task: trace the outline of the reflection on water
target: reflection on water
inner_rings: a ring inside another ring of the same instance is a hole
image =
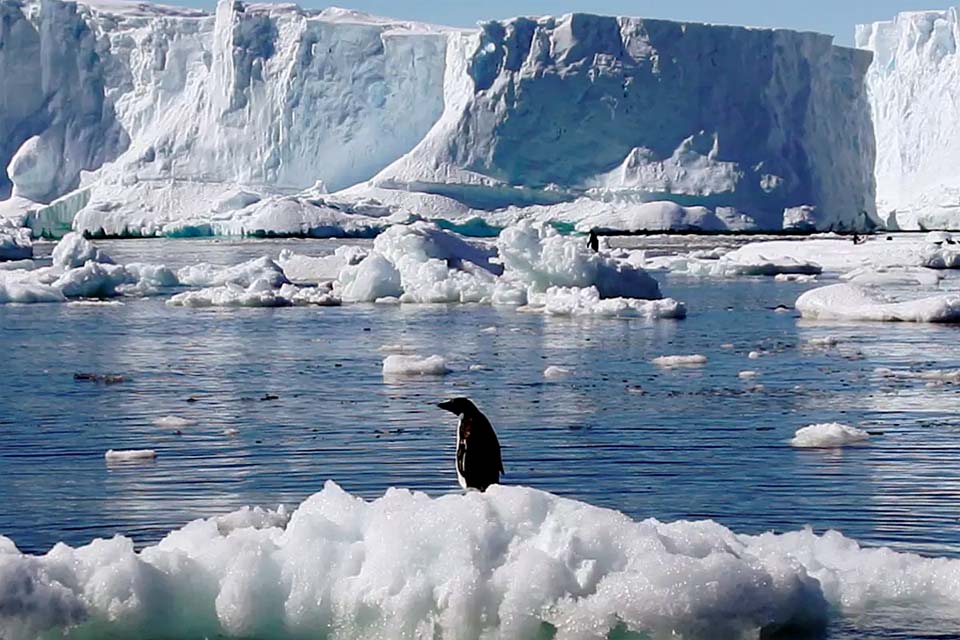
[[[741,533],[834,527],[861,541],[937,555],[960,555],[960,403],[955,385],[878,376],[875,368],[960,369],[960,345],[956,327],[805,323],[770,308],[792,302],[808,285],[778,284],[769,280],[707,281],[670,279],[665,291],[690,305],[686,322],[552,318],[480,306],[367,306],[217,311],[169,308],[160,300],[130,301],[120,307],[0,306],[0,341],[5,357],[0,413],[0,530],[27,552],[42,552],[61,539],[74,545],[122,531],[142,544],[189,520],[252,504],[295,504],[333,478],[351,493],[374,498],[393,485],[439,494],[458,490],[453,465],[454,419],[433,405],[449,395],[469,395],[489,415],[503,442],[507,482],[529,485],[624,511],[636,518],[713,518]],[[291,246],[306,253],[330,252],[335,245],[321,242],[233,243],[147,241],[105,245],[121,262],[134,258],[179,266],[204,259],[226,264]],[[848,422],[871,431],[870,444],[839,451],[794,450],[787,443],[795,430],[812,422]],[[385,345],[400,345],[411,353],[444,355],[453,371],[449,376],[383,381],[381,367]],[[103,455],[108,448],[154,448],[160,455],[154,463],[106,466]],[[649,362],[660,354],[707,354],[706,367],[660,370]],[[121,373],[129,381],[109,386],[73,379],[74,372]],[[194,422],[181,428],[157,426],[156,419],[171,414]],[[542,372],[550,364],[569,368],[571,376],[547,381]],[[831,347],[810,344],[828,335],[838,339]],[[738,378],[745,369],[759,372],[757,378]]]

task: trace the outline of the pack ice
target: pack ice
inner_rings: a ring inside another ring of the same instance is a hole
[[[224,516],[194,521],[138,552],[129,538],[100,539],[77,549],[60,543],[43,556],[22,555],[11,540],[0,536],[0,635],[9,640],[43,637],[95,638],[109,636],[140,637],[354,638],[607,637],[612,633],[635,632],[652,637],[711,638],[763,637],[786,630],[814,635],[831,614],[922,604],[931,612],[956,610],[958,560],[932,559],[880,549],[865,549],[834,531],[820,536],[809,530],[757,536],[738,535],[715,522],[634,521],[623,514],[528,488],[495,486],[486,492],[434,497],[395,488],[371,503],[355,498],[331,482],[291,513],[249,508]]]
[[[523,217],[560,220],[590,227],[625,229],[697,226],[710,229],[865,223],[874,214],[873,135],[862,81],[870,55],[834,46],[827,35],[575,14],[487,23],[477,30],[459,30],[379,18],[340,9],[307,10],[291,5],[261,5],[222,0],[214,13],[118,0],[0,2],[0,74],[6,81],[0,112],[0,216],[16,217],[37,233],[60,235],[70,229],[108,235],[374,235],[386,227],[416,218],[448,218],[466,225],[506,226]]]

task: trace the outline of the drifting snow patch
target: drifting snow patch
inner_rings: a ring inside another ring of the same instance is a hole
[[[863,442],[869,439],[869,434],[861,429],[837,423],[825,423],[812,425],[799,429],[790,443],[793,447],[804,448],[835,448],[850,444]]]
[[[663,356],[653,359],[652,363],[660,367],[667,368],[689,366],[702,366],[708,363],[708,359],[706,356],[697,354],[698,355],[685,355]]]
[[[394,354],[384,359],[382,367],[383,376],[410,376],[421,375],[442,376],[450,372],[444,358],[438,355],[423,358],[415,355],[398,355]]]

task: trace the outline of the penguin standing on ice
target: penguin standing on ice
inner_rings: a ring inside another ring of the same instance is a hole
[[[499,483],[500,474],[504,473],[499,442],[491,424],[481,411],[468,398],[456,398],[438,403],[438,407],[460,416],[457,433],[456,464],[458,482],[464,490],[474,489],[483,492],[489,485]]]

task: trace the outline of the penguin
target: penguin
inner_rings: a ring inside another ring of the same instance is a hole
[[[489,485],[499,483],[500,474],[504,473],[499,442],[491,424],[481,411],[467,398],[460,397],[439,403],[438,407],[460,416],[457,432],[456,463],[458,482],[464,490],[474,489],[483,492]]]

